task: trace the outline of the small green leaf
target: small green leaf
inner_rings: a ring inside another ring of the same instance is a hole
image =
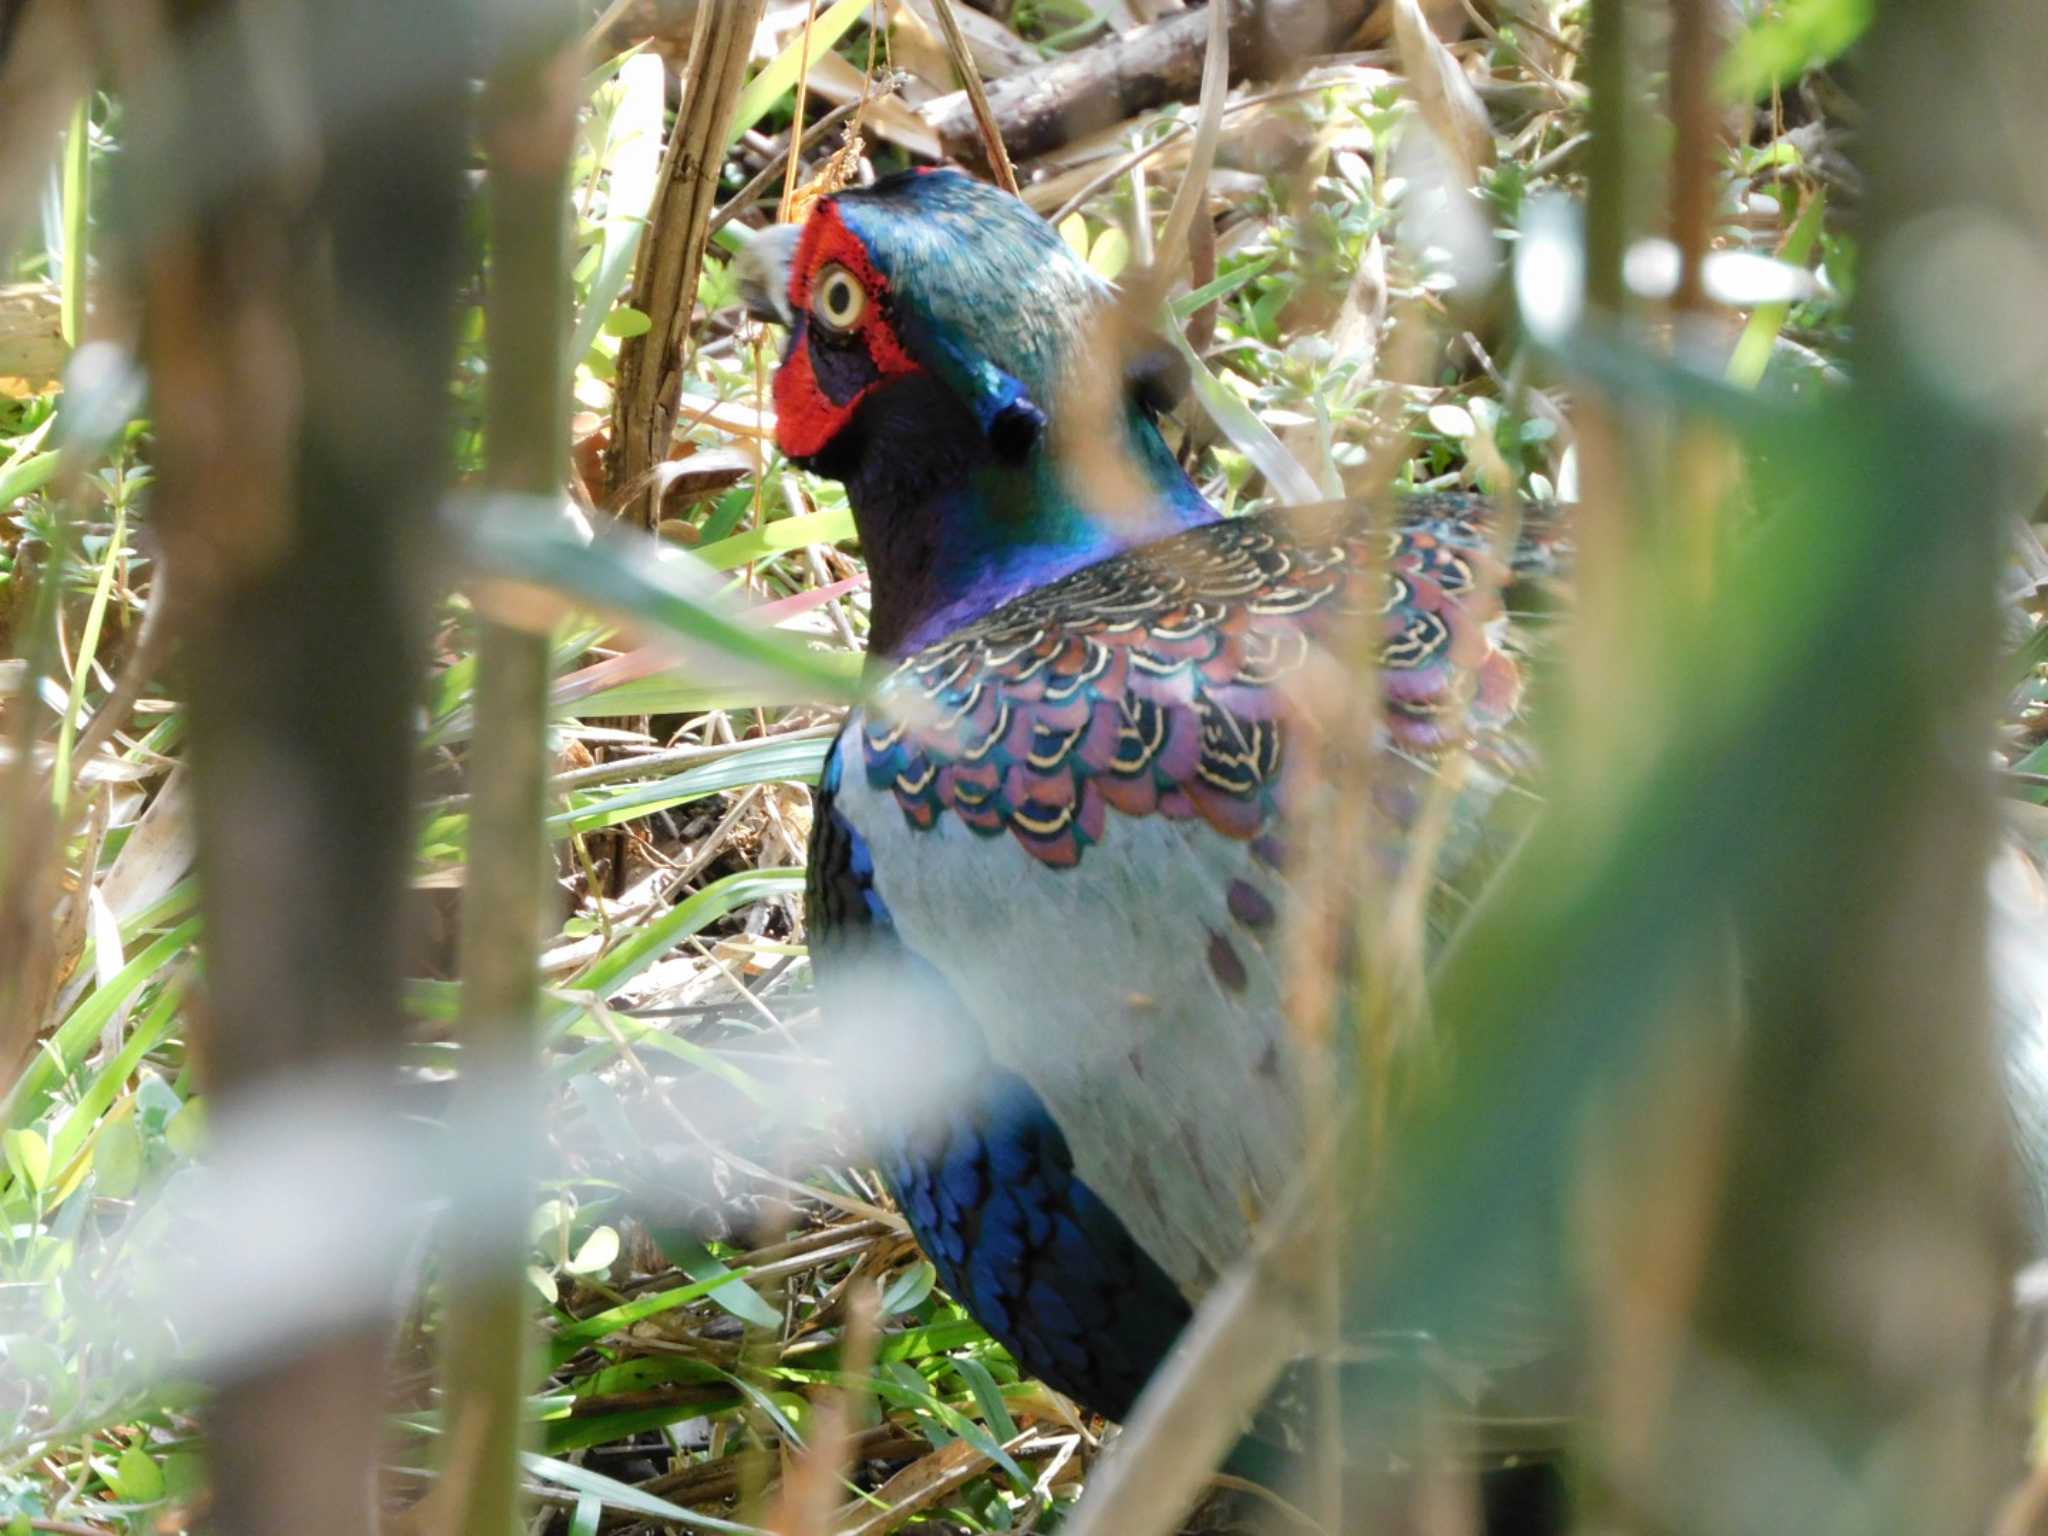
[[[37,1131],[31,1128],[7,1131],[4,1140],[6,1162],[17,1178],[39,1192],[44,1186],[50,1167],[50,1151],[47,1143]]]
[[[187,948],[199,931],[197,918],[184,922],[131,959],[117,976],[89,993],[23,1069],[9,1099],[14,1113],[21,1121],[35,1118],[49,1102],[57,1079],[77,1066],[100,1039],[103,1028],[123,1003]]]
[[[688,1510],[598,1472],[563,1461],[530,1453],[521,1453],[521,1464],[531,1473],[564,1489],[596,1497],[612,1508],[678,1524],[685,1529],[762,1536],[759,1528]]]
[[[835,511],[794,516],[771,522],[760,528],[702,545],[693,552],[696,558],[714,570],[725,571],[775,553],[822,543],[837,543],[856,536],[850,508]]]
[[[1278,251],[1269,253],[1170,302],[1169,309],[1175,319],[1184,321],[1209,303],[1231,295],[1249,284],[1271,267],[1278,257]]]
[[[597,795],[547,819],[550,835],[600,829],[726,790],[762,783],[815,783],[829,743],[821,738],[795,742],[772,742],[663,778],[612,793]],[[689,1043],[653,1030],[652,1047],[664,1050]],[[609,1119],[597,1119],[599,1130],[614,1142],[607,1126],[624,1131],[623,1109]],[[694,1058],[718,1071],[722,1060],[717,1053],[691,1047]],[[725,1063],[729,1079],[746,1091],[753,1091],[743,1075]],[[592,1103],[585,1102],[586,1113],[600,1113]],[[628,1142],[620,1140],[614,1150],[623,1150]],[[565,924],[565,934],[576,936]]]
[[[565,1243],[564,1230],[573,1218],[573,1209],[565,1202],[555,1198],[541,1202],[535,1209],[530,1219],[529,1230],[530,1242],[559,1250]]]
[[[1092,244],[1086,258],[1091,269],[1104,279],[1115,279],[1125,268],[1130,260],[1131,250],[1130,239],[1121,227],[1112,225],[1105,228]]]
[[[1721,61],[1717,83],[1724,96],[1740,101],[1754,101],[1772,87],[1786,85],[1810,68],[1832,62],[1857,42],[1875,18],[1875,0],[1790,0],[1774,11],[1762,13],[1732,44]]]
[[[140,1074],[136,1091],[137,1118],[144,1131],[163,1135],[170,1119],[182,1109],[184,1100],[164,1077],[152,1070]]]
[[[621,1245],[618,1231],[609,1225],[600,1225],[591,1231],[566,1267],[571,1273],[581,1275],[597,1273],[609,1269],[618,1257]]]
[[[759,626],[738,610],[714,574],[693,557],[620,538],[585,544],[575,529],[563,521],[559,503],[543,499],[503,496],[471,504],[454,526],[471,569],[488,577],[547,587],[600,612],[623,615],[645,629],[718,653],[718,674],[722,682],[740,682],[757,690],[756,702],[770,702],[777,694],[835,702],[859,694],[814,650]]]
[[[1091,243],[1086,218],[1076,211],[1060,223],[1058,230],[1063,239],[1078,258],[1086,261]]]
[[[804,877],[801,869],[738,870],[702,888],[637,931],[620,939],[606,954],[569,980],[563,990],[586,991],[608,998],[626,982],[672,950],[680,940],[753,901],[801,889]],[[552,1042],[583,1016],[585,1009],[571,1000],[550,1009],[543,1022],[544,1037]]]
[[[1761,305],[1752,313],[1729,361],[1726,376],[1730,382],[1744,389],[1756,389],[1765,377],[1780,334],[1790,313],[1790,305],[1778,303]],[[1823,231],[1827,200],[1825,187],[1816,190],[1808,199],[1779,253],[1781,260],[1802,267],[1808,262]]]
[[[117,1497],[126,1502],[142,1504],[157,1502],[165,1496],[166,1484],[162,1470],[148,1453],[138,1446],[132,1446],[123,1452],[113,1469],[113,1475],[108,1480]]]
[[[529,1281],[545,1300],[552,1304],[558,1304],[560,1297],[559,1288],[552,1274],[545,1269],[535,1265],[528,1265],[525,1270]]]
[[[779,1390],[765,1394],[781,1425],[798,1445],[807,1444],[811,1433],[813,1416],[811,1403],[798,1392]]]
[[[590,1317],[562,1324],[556,1331],[551,1342],[551,1356],[559,1363],[583,1347],[650,1317],[700,1299],[731,1280],[714,1277],[670,1290],[643,1295]]]
[[[988,1336],[978,1323],[962,1316],[887,1335],[881,1343],[876,1356],[881,1362],[897,1362],[930,1357],[986,1341]]]
[[[698,288],[698,302],[709,315],[738,306],[741,297],[738,277],[733,273],[731,262],[721,262],[707,255],[701,269]]]
[[[1166,326],[1165,336],[1189,365],[1191,387],[1195,396],[1225,436],[1264,474],[1271,487],[1283,502],[1296,505],[1312,503],[1328,495],[1266,424],[1225,385],[1193,351],[1179,325]]]
[[[144,1166],[144,1147],[141,1134],[130,1117],[104,1125],[94,1143],[93,1160],[97,1194],[112,1199],[122,1199],[131,1196],[140,1185]]]
[[[674,1264],[697,1283],[718,1282],[708,1293],[711,1301],[742,1321],[766,1328],[779,1328],[784,1320],[779,1310],[771,1306],[747,1283],[700,1243],[679,1231],[664,1231],[656,1237]]]
[[[606,317],[602,325],[603,333],[620,338],[628,338],[643,335],[651,329],[651,318],[643,312],[630,306],[622,305],[613,309]]]
[[[1463,407],[1455,404],[1446,403],[1431,406],[1426,415],[1432,429],[1447,437],[1463,441],[1476,435],[1477,428],[1472,415]]]
[[[916,1428],[933,1447],[942,1447],[957,1437],[946,1420],[944,1405],[938,1401],[929,1385],[918,1371],[904,1361],[884,1362],[888,1382],[897,1389],[891,1392],[878,1377],[876,1385],[881,1395],[905,1406],[921,1409]]]
[[[208,1117],[208,1108],[204,1097],[194,1095],[165,1125],[165,1137],[169,1146],[182,1157],[195,1157],[203,1146]]]
[[[884,1290],[881,1305],[884,1316],[897,1316],[912,1310],[923,1303],[934,1287],[936,1279],[935,1267],[928,1261],[920,1261],[896,1276]]]

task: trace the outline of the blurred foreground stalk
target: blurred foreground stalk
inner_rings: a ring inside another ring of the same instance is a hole
[[[1986,876],[1992,845],[1996,576],[2006,521],[2031,491],[2015,452],[2025,406],[2039,397],[2033,318],[2009,312],[2015,294],[2040,291],[2043,111],[2048,18],[2028,0],[1892,0],[1861,59],[1868,183],[1853,388],[1817,407],[1761,410],[1656,355],[1599,297],[1618,240],[1615,153],[1594,155],[1591,321],[1559,351],[1584,378],[1624,381],[1600,409],[1624,451],[1678,414],[1681,427],[1746,424],[1764,517],[1713,585],[1675,592],[1650,538],[1663,514],[1633,472],[1589,473],[1582,565],[1574,701],[1545,820],[1437,967],[1436,1016],[1459,1061],[1413,1108],[1390,1161],[1400,1184],[1361,1239],[1359,1314],[1421,1316],[1436,1337],[1469,1336],[1566,1269],[1596,1284],[1586,1319],[1600,1362],[1589,1509],[1601,1528],[1667,1532],[1980,1530],[2018,1460],[1997,1348],[2017,1235],[1987,993]],[[1522,1251],[1528,1212],[1576,1208],[1580,1224]],[[1730,975],[1727,914],[1733,914],[1741,969]]]
[[[460,85],[471,33],[458,0],[348,0],[348,4],[173,5],[170,35],[154,39],[140,12],[128,64],[137,84],[122,228],[143,300],[160,478],[156,507],[182,640],[206,937],[205,1062],[223,1138],[250,1098],[345,1070],[393,1074],[403,1027],[399,990],[426,590],[414,555],[445,481],[466,104]],[[359,1536],[375,1526],[374,1470],[388,1329],[374,1314],[395,1300],[364,1298],[371,1322],[304,1338],[297,1354],[249,1361],[218,1383],[210,1414],[215,1529],[252,1535]],[[385,80],[403,59],[414,88],[385,93],[366,111],[364,82]]]
[[[1852,389],[1810,414],[1787,404],[1749,440],[1765,520],[1713,586],[1671,583],[1639,560],[1630,612],[1608,606],[1577,643],[1657,658],[1654,693],[1622,670],[1604,711],[1634,730],[1610,737],[1613,765],[1568,742],[1555,810],[1495,912],[1445,968],[1442,1009],[1481,1060],[1536,1030],[1561,1047],[1502,1091],[1618,1106],[1580,1234],[1598,1285],[1589,1326],[1602,1335],[1597,1513],[1613,1528],[1678,1532],[1981,1530],[2019,1452],[1997,1349],[2016,1239],[1987,989],[1986,872],[1995,829],[1988,759],[1995,706],[1996,576],[2007,517],[2026,502],[2013,417],[1982,381],[2011,375],[2028,328],[2000,309],[2020,286],[1997,261],[2041,259],[2039,158],[2012,153],[2047,132],[2037,91],[2048,21],[2028,0],[1891,0],[1860,62],[1868,185]],[[1447,1145],[1429,1156],[1415,1191],[1455,1200],[1473,1159]],[[1572,1179],[1573,1114],[1538,1138],[1559,1185]],[[1715,397],[1672,373],[1668,398],[1702,425]],[[1451,1124],[1484,1123],[1486,1090],[1467,1083]],[[1730,985],[1721,913],[1734,913],[1741,967]],[[1652,424],[1640,399],[1610,408],[1625,430]],[[1629,507],[1606,523],[1631,527],[1659,509]]]
[[[486,309],[490,364],[486,478],[494,491],[560,500],[566,481],[568,432],[564,358],[568,321],[566,188],[578,86],[570,6],[556,3],[531,31],[507,40],[485,97],[491,263]],[[479,633],[475,734],[467,758],[472,803],[463,907],[463,1093],[480,1124],[485,1114],[539,1131],[541,1112],[535,1073],[538,959],[547,884],[544,810],[549,643],[547,634],[494,621],[486,613]],[[444,1315],[442,1485],[435,1501],[446,1510],[445,1530],[502,1535],[516,1527],[524,1397],[529,1385],[528,1292],[522,1264],[532,1196],[530,1167],[496,1168],[492,1185],[452,1218]]]
[[[1777,1516],[1786,1530],[1852,1516],[1860,1529],[1933,1532],[1983,1529],[1992,1497],[2017,1464],[2019,1423],[1998,1413],[2007,1384],[1996,1348],[2017,1241],[1988,991],[1986,869],[1997,829],[1987,764],[1996,705],[1997,573],[2011,518],[2037,494],[2012,401],[1991,380],[2010,376],[2041,318],[2011,311],[2048,246],[2048,179],[2037,151],[2048,129],[2038,84],[2048,66],[2048,17],[2034,0],[1892,0],[1880,7],[1855,90],[1870,111],[1861,149],[1870,184],[1850,396],[1834,422],[1762,473],[1760,489],[1787,530],[1775,552],[1803,557],[1811,576],[1837,540],[1851,558],[1837,576],[1774,593],[1784,603],[1824,605],[1844,676],[1811,676],[1787,726],[1820,735],[1832,750],[1815,765],[1788,763],[1776,792],[1795,808],[1806,855],[1782,866],[1776,891],[1744,905],[1751,1019],[1727,1140],[1728,1180],[1709,1238],[1711,1260],[1653,1483],[1663,1500],[1704,1494],[1690,1476],[1704,1439],[1727,1452],[1722,1477],[1768,1451],[1777,1464]]]

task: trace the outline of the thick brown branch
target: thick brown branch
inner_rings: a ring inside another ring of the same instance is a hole
[[[1170,102],[1194,100],[1199,92],[1209,19],[1196,9],[1167,18],[987,86],[990,109],[1009,153],[1018,161],[1045,154],[1079,138]],[[1374,9],[1376,0],[1267,0],[1262,4],[1241,4],[1231,22],[1232,80],[1272,78],[1307,56],[1343,45]],[[986,166],[982,134],[965,93],[935,104],[928,118],[947,156],[975,166]]]

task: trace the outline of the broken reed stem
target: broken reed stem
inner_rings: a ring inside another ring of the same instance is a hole
[[[0,1083],[10,1088],[31,1052],[56,983],[53,917],[60,881],[58,812],[36,762],[37,724],[42,715],[35,703],[42,679],[57,677],[64,569],[75,543],[74,520],[69,510],[84,470],[66,453],[57,491],[67,510],[55,523],[54,535],[32,580],[31,599],[17,611],[12,654],[24,660],[19,687],[6,702],[8,764],[0,773]],[[29,570],[26,560],[17,569],[17,580]]]
[[[767,0],[724,0],[700,7],[686,71],[683,104],[662,159],[648,226],[640,246],[629,303],[650,318],[649,330],[620,344],[611,449],[606,458],[607,497],[622,519],[633,515],[648,529],[658,521],[659,493],[651,490],[650,470],[668,455],[681,392],[683,358],[723,157],[754,36]]]
[[[984,142],[994,181],[1002,189],[1014,195],[1019,194],[1019,184],[977,67],[949,0],[933,0],[933,7],[957,73],[965,91]]]

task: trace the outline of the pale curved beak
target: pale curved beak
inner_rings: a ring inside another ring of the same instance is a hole
[[[734,259],[733,269],[745,307],[758,319],[789,325],[793,320],[788,297],[789,276],[802,228],[799,224],[779,224],[751,235]]]

